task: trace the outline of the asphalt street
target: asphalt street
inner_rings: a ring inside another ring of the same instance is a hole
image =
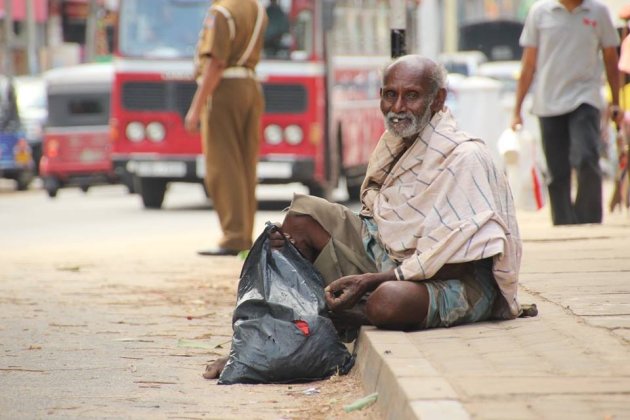
[[[92,187],[85,195],[77,188],[62,189],[54,200],[35,185],[28,192],[15,192],[10,184],[0,182],[0,419],[69,418],[178,418],[245,419],[368,418],[378,412],[375,406],[346,414],[344,407],[366,396],[356,369],[349,375],[306,384],[249,386],[222,386],[201,377],[206,364],[230,352],[231,318],[242,260],[236,257],[200,257],[195,250],[213,245],[220,232],[217,218],[199,185],[174,184],[161,211],[144,211],[140,199],[119,186]],[[264,188],[255,227],[261,233],[266,220],[278,221],[294,190],[303,192],[298,185],[281,188]]]

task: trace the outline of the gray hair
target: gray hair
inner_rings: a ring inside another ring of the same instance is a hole
[[[443,64],[434,61],[426,57],[418,55],[412,55],[408,56],[404,56],[393,60],[386,65],[381,72],[382,78],[381,82],[384,83],[384,79],[387,72],[392,66],[398,62],[406,59],[411,60],[429,61],[434,65],[429,66],[425,75],[427,77],[430,90],[427,94],[430,98],[434,98],[439,89],[447,88],[447,80],[448,73]]]
[[[436,63],[428,72],[429,83],[430,89],[430,94],[432,98],[437,94],[438,90],[442,88],[447,89],[447,76],[448,74],[446,68],[440,63]]]

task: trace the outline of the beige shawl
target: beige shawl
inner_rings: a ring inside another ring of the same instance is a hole
[[[384,133],[371,157],[361,192],[362,215],[373,217],[378,227],[379,238],[392,258],[400,263],[395,272],[399,280],[421,280],[431,278],[444,264],[472,261],[492,256],[494,276],[507,304],[496,308],[495,316],[503,318],[516,318],[520,310],[517,298],[517,287],[521,256],[521,244],[512,195],[505,176],[496,166],[485,143],[459,130],[449,111],[445,110],[436,114],[412,145],[407,148],[402,139],[388,132]]]

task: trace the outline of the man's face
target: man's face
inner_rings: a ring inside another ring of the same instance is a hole
[[[384,116],[386,128],[396,135],[403,138],[415,137],[429,122],[432,116],[431,105],[434,99],[426,87],[421,84],[418,69],[411,70],[406,66],[396,66],[390,69],[385,77],[381,93],[380,107]]]

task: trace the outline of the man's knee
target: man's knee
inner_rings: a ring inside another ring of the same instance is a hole
[[[314,220],[311,216],[302,214],[288,213],[285,217],[282,224],[282,229],[285,233],[294,235],[298,235],[308,230],[308,226],[310,226]]]
[[[281,228],[284,233],[289,235],[297,242],[309,243],[314,242],[314,239],[328,234],[319,223],[310,215],[294,214],[290,213],[286,215]]]
[[[307,259],[313,261],[326,244],[331,237],[328,233],[312,216],[301,214],[290,213],[286,215],[281,228],[284,233],[290,236],[294,244]]]
[[[371,294],[366,303],[366,314],[370,322],[374,325],[380,328],[401,330],[416,329],[422,328],[427,314],[429,303],[429,295],[426,286],[419,282],[397,281],[391,281],[382,284]]]

